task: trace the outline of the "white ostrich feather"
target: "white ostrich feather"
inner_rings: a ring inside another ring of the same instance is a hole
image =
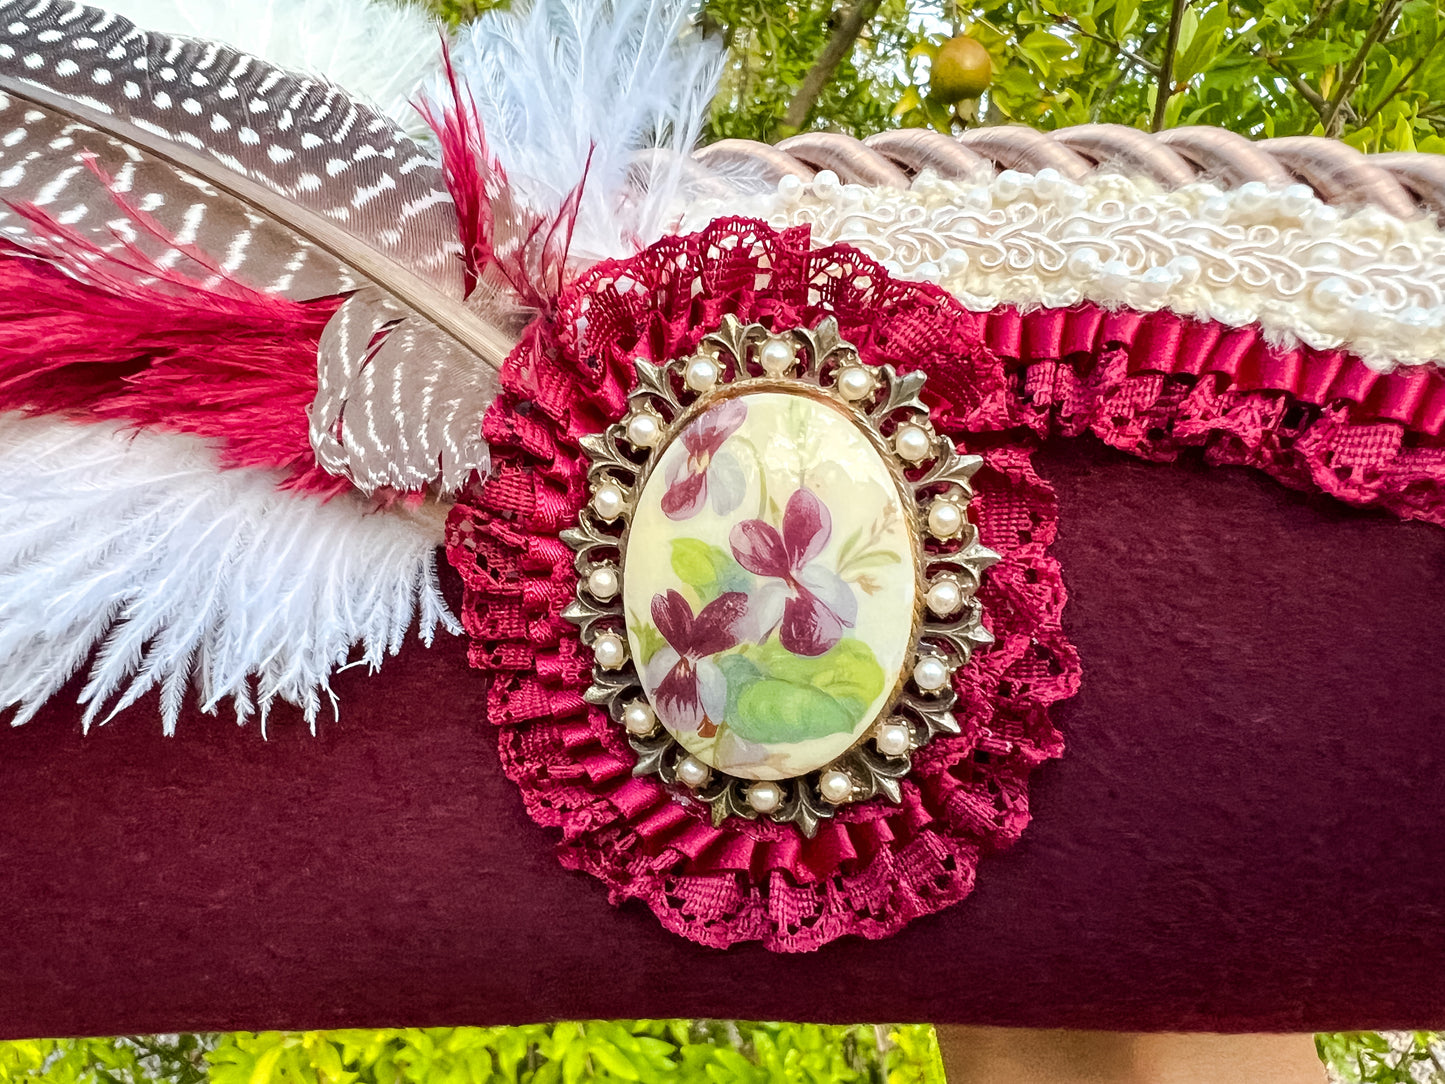
[[[314,73],[383,109],[402,128],[417,136],[430,131],[411,102],[441,66],[441,39],[437,22],[417,5],[358,0],[99,0],[101,5],[130,19],[143,29],[223,42],[281,66]]]
[[[688,173],[688,156],[699,135],[718,81],[723,53],[719,42],[705,39],[692,19],[696,0],[515,0],[508,11],[491,10],[461,32],[452,52],[457,72],[477,103],[489,143],[514,187],[535,210],[554,213],[569,193],[586,180],[571,252],[592,259],[628,255],[665,233],[676,192]],[[641,155],[648,164],[639,169],[639,153],[658,147],[663,153]],[[445,102],[445,89],[438,84],[433,96]]]
[[[181,706],[192,689],[208,713],[230,698],[240,723],[258,711],[264,728],[268,709],[277,698],[302,708],[313,729],[331,674],[354,656],[375,671],[387,653],[396,653],[413,624],[428,644],[438,625],[460,632],[437,588],[434,553],[440,533],[434,516],[375,511],[358,496],[324,500],[280,491],[270,471],[219,468],[209,446],[196,438],[0,413],[0,712],[14,708],[12,724],[24,723],[93,656],[81,701],[85,728],[159,686],[164,731],[173,734]]]

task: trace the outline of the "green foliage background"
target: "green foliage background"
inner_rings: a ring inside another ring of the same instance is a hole
[[[242,1033],[35,1041],[0,1043],[0,1084],[38,1080],[56,1084],[237,1084],[575,1084],[581,1081],[713,1084],[944,1084],[943,1069],[933,1028],[923,1025],[888,1027],[671,1020],[665,1021],[591,1021],[515,1027]]]
[[[1332,1081],[1344,1084],[1445,1084],[1445,1032],[1323,1033],[1316,1036],[1316,1047]]]
[[[945,1084],[935,1030],[928,1025],[852,1026],[669,1020],[664,1021],[593,1021],[512,1027],[161,1035],[102,1039],[37,1040],[0,1043],[0,1084],[203,1084],[503,1084],[576,1084],[582,1080],[653,1084]],[[1424,1032],[1318,1034],[1315,1043],[1332,1081],[1342,1084],[1445,1084],[1445,1034]]]
[[[1434,0],[989,0],[970,4],[951,0],[884,0],[811,112],[809,126],[864,135],[901,124],[952,129],[980,123],[1024,123],[1042,130],[1095,121],[1151,128],[1165,67],[1170,69],[1162,125],[1215,124],[1255,137],[1329,132],[1364,150],[1445,150],[1445,47],[1441,43],[1445,14]],[[731,59],[713,114],[710,135],[767,139],[778,135],[782,113],[847,6],[834,0],[705,0],[707,18],[726,35]],[[956,31],[976,37],[991,53],[995,78],[989,91],[959,112],[927,98],[927,75],[934,48]],[[1180,22],[1176,48],[1166,54],[1169,22],[1177,8]]]
[[[1445,149],[1445,7],[1429,0],[985,0],[703,0],[704,28],[725,40],[729,59],[705,136],[776,139],[800,85],[857,1],[873,11],[807,113],[806,127],[863,135],[898,126],[930,126],[949,132],[980,124],[1021,123],[1045,130],[1086,122],[1115,122],[1139,128],[1212,123],[1255,137],[1329,133],[1365,151]],[[519,1027],[244,1033],[0,1042],[0,1082],[43,1081],[59,1084],[411,1084],[571,1084],[583,1080],[717,1084],[942,1084],[943,1074],[935,1033],[929,1025],[851,1027],[674,1020],[565,1023]],[[1445,1083],[1445,1038],[1439,1033],[1324,1033],[1316,1045],[1334,1080],[1360,1084]],[[936,102],[928,93],[929,67],[938,44],[960,31],[975,37],[989,50],[995,72],[989,91],[971,103]],[[457,25],[498,4],[496,0],[416,0]],[[1177,45],[1166,49],[1171,16],[1178,20]]]
[[[977,124],[1021,123],[1045,130],[1087,122],[1113,122],[1146,129],[1154,126],[1156,103],[1168,69],[1163,125],[1215,124],[1255,137],[1328,133],[1366,151],[1403,150],[1445,151],[1445,11],[1437,0],[965,0],[703,0],[704,29],[722,36],[730,56],[705,138],[741,137],[771,140],[788,133],[782,119],[798,88],[855,1],[874,11],[819,95],[804,127],[865,135],[906,124],[956,130]],[[995,74],[989,92],[960,108],[928,98],[927,80],[933,52],[952,33],[974,35],[990,52]],[[456,25],[497,4],[497,0],[420,0]],[[1177,46],[1168,51],[1168,27],[1178,12]]]

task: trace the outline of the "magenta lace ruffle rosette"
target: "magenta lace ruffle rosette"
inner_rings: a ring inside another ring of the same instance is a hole
[[[462,495],[448,521],[448,554],[466,583],[463,618],[471,643],[471,662],[490,676],[487,713],[499,730],[502,761],[534,821],[561,830],[560,860],[607,882],[614,902],[642,899],[668,928],[709,947],[756,939],[775,951],[810,950],[848,933],[881,938],[968,895],[981,856],[1012,844],[1029,820],[1027,782],[1032,769],[1063,751],[1048,708],[1077,689],[1080,665],[1059,624],[1065,596],[1058,565],[1046,551],[1055,534],[1056,498],[1029,463],[1033,435],[1015,422],[1000,362],[976,340],[973,322],[952,298],[931,285],[897,281],[876,262],[845,246],[813,249],[805,228],[778,232],[757,221],[720,220],[698,235],[666,238],[632,259],[598,265],[562,294],[552,321],[538,321],[505,366],[502,393],[485,420],[494,471]],[[562,613],[577,589],[571,551],[559,539],[588,498],[580,436],[600,431],[623,415],[637,355],[659,362],[689,353],[726,313],[781,329],[813,326],[831,314],[866,362],[948,374],[946,398],[934,393],[935,420],[962,447],[985,457],[971,510],[985,544],[1003,556],[985,578],[980,596],[996,643],[956,673],[961,736],[937,739],[917,753],[899,805],[877,800],[842,809],[809,840],[792,826],[732,818],[715,828],[699,813],[675,801],[654,777],[633,778],[635,758],[621,727],[584,701],[593,660]]]

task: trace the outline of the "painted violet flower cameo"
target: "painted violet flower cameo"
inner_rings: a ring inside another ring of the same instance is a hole
[[[878,797],[896,801],[913,752],[939,733],[957,733],[951,676],[990,640],[975,596],[981,574],[995,559],[967,518],[971,476],[983,462],[934,433],[919,395],[924,375],[865,365],[832,321],[780,335],[729,318],[692,355],[660,366],[639,359],[626,418],[587,440],[591,499],[564,538],[577,553],[578,598],[567,611],[595,655],[589,701],[606,707],[638,753],[637,774],[658,773],[681,800],[708,804],[715,824],[732,815],[794,823],[807,834],[844,804]]]

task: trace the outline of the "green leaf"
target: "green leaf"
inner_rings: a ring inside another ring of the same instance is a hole
[[[1140,0],[1117,0],[1113,13],[1112,22],[1113,31],[1115,39],[1123,39],[1137,19],[1139,8]]]
[[[271,1046],[256,1059],[249,1079],[251,1084],[270,1084],[277,1063],[285,1049],[282,1045]]]
[[[896,551],[883,549],[877,549],[860,554],[847,563],[849,570],[863,569],[901,563],[902,558]]]
[[[586,1063],[587,1051],[582,1043],[576,1042],[568,1047],[561,1060],[561,1073],[563,1084],[576,1084],[583,1079],[583,1075],[586,1070]]]
[[[727,683],[728,693],[725,717],[730,720],[736,717],[738,709],[738,699],[742,692],[763,678],[762,671],[752,662],[740,653],[729,653],[718,657],[715,661],[723,673]]]
[[[604,1040],[598,1040],[589,1045],[589,1053],[596,1062],[613,1075],[627,1081],[636,1081],[640,1079],[640,1074],[630,1061],[612,1044]]]
[[[1227,4],[1218,3],[1198,17],[1195,32],[1191,34],[1189,42],[1185,44],[1181,32],[1181,44],[1175,60],[1174,77],[1176,85],[1184,84],[1202,72],[1218,57],[1223,36],[1227,26],[1229,15]],[[1185,18],[1195,10],[1190,8]]]
[[[628,627],[637,645],[638,662],[645,666],[651,659],[665,644],[665,640],[659,630],[649,622],[639,619],[635,613],[629,613]]]
[[[919,108],[922,104],[922,98],[917,87],[909,86],[890,112],[895,119],[911,111]]]
[[[927,119],[929,126],[944,134],[951,134],[952,130],[953,118],[952,104],[944,102],[930,95],[924,98],[923,105],[923,111]]]
[[[709,584],[716,579],[716,571],[710,552],[716,548],[701,540],[692,538],[672,539],[671,546],[671,566],[674,572],[682,582],[695,588],[705,584]]]
[[[1020,43],[1021,50],[1032,60],[1046,70],[1056,62],[1074,51],[1074,45],[1066,39],[1057,34],[1037,28],[1026,35]]]
[[[906,52],[906,57],[909,61],[925,57],[931,61],[936,55],[942,43],[929,38],[922,38]]]
[[[680,580],[697,594],[700,605],[705,605],[728,591],[747,591],[752,587],[753,579],[727,551],[696,538],[679,538],[671,540],[671,567]]]
[[[866,707],[883,689],[884,675],[870,647],[858,640],[843,640],[821,657],[795,656],[774,639],[763,645],[751,645],[736,657],[752,665],[752,671],[745,670],[743,663],[719,661],[729,679],[728,726],[742,739],[761,743],[788,744],[850,731],[858,724]]]
[[[739,698],[737,712],[727,720],[734,733],[750,741],[769,744],[798,742],[850,731],[857,721],[852,704],[845,704],[812,686],[777,680],[762,680],[747,687]]]
[[[884,674],[871,648],[864,642],[854,639],[844,639],[823,655],[814,657],[800,656],[786,650],[777,639],[772,639],[763,645],[753,645],[747,653],[769,677],[798,684],[809,684],[836,698],[852,698],[867,704],[883,691]]]

